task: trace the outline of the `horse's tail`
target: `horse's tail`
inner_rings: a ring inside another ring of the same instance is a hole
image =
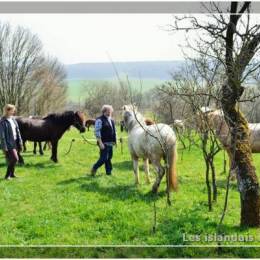
[[[172,191],[177,191],[178,187],[176,167],[177,157],[177,145],[176,142],[170,149],[169,148],[167,153],[168,163],[168,172],[169,190]]]

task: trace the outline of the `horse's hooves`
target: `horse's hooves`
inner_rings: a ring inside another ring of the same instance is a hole
[[[51,158],[51,159],[54,163],[58,163],[58,160],[54,158]]]
[[[41,156],[45,155],[43,154],[45,153],[40,153]]]

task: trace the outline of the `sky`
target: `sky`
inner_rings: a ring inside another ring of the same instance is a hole
[[[166,30],[168,24],[172,23],[173,17],[169,14],[1,14],[0,21],[9,23],[14,26],[19,25],[28,28],[34,33],[38,35],[42,42],[46,53],[56,57],[65,64],[81,63],[88,62],[110,62],[110,57],[114,61],[130,61],[179,60],[183,59],[181,48],[178,46],[185,44],[185,38],[183,33],[173,33]]]
[[[14,27],[19,25],[31,30],[31,32],[38,35],[43,44],[44,50],[47,54],[56,57],[64,64],[70,64],[91,62],[132,61],[151,61],[174,60],[180,60],[184,59],[182,46],[187,45],[184,31],[174,32],[170,32],[167,26],[173,23],[173,14],[1,14],[0,18],[0,22],[8,22]],[[258,15],[252,15],[253,21],[260,23],[260,19]],[[193,55],[195,54],[186,49],[186,54]],[[196,32],[192,32],[191,39],[196,37]],[[207,19],[205,15],[199,18]]]

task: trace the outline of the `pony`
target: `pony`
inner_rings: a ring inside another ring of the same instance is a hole
[[[146,182],[150,184],[149,163],[149,159],[155,168],[157,176],[152,188],[152,192],[156,193],[157,192],[161,181],[165,173],[165,170],[161,163],[162,158],[169,166],[169,178],[167,181],[169,185],[169,190],[177,191],[177,176],[176,169],[177,149],[176,136],[171,127],[165,124],[155,124],[148,126],[145,124],[145,120],[142,115],[138,112],[130,105],[125,105],[123,108],[123,121],[128,133],[128,145],[133,163],[134,174],[135,178],[135,183],[139,185],[139,173],[138,162],[139,158],[142,158],[144,162],[144,168],[146,176]]]
[[[95,123],[95,119],[94,119],[90,118],[92,119],[87,119],[85,124],[86,128],[87,126],[88,132],[90,127],[92,124],[94,127]]]
[[[39,153],[40,155],[44,155],[44,154],[43,150],[47,150],[42,148],[42,143],[40,142],[34,142],[33,154],[35,154],[36,156],[37,152],[37,144],[39,147]],[[42,119],[42,117],[40,116],[29,116],[30,119]],[[26,149],[26,144],[27,143],[23,142],[24,152],[26,152],[27,148]],[[44,145],[45,149],[47,145],[47,141]]]
[[[28,141],[39,142],[50,142],[52,150],[51,160],[56,163],[58,162],[57,155],[58,142],[65,132],[67,130],[72,126],[78,129],[80,133],[85,132],[85,117],[83,113],[79,111],[75,112],[71,111],[66,111],[62,113],[56,113],[50,114],[45,117],[41,119],[34,119],[23,117],[18,117],[16,118],[21,134],[21,136],[24,142]],[[22,156],[20,163],[24,163]]]
[[[202,108],[204,109],[201,109],[203,114],[204,120],[206,119],[208,127],[213,130],[216,136],[220,142],[224,150],[226,150],[229,158],[230,168],[231,166],[232,160],[231,137],[230,130],[225,120],[223,110],[219,109],[215,110],[209,108],[207,109]],[[260,153],[260,123],[250,123],[248,124],[249,130],[249,139],[251,147],[252,153]]]

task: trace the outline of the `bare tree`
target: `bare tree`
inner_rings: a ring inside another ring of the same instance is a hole
[[[208,204],[209,211],[212,211],[212,200],[217,202],[217,195],[216,172],[214,162],[215,155],[221,150],[216,136],[207,116],[201,108],[203,107],[216,106],[218,101],[216,83],[221,74],[219,70],[219,63],[214,63],[207,61],[202,57],[199,59],[189,61],[181,71],[181,73],[177,73],[173,76],[173,80],[158,88],[158,91],[161,92],[175,100],[182,100],[181,104],[185,104],[185,108],[183,116],[185,121],[190,121],[191,128],[197,132],[188,138],[194,138],[194,144],[201,148],[205,164],[205,180],[207,188]]]
[[[31,100],[30,105],[31,106],[30,111],[35,115],[44,115],[54,111],[58,112],[63,111],[66,105],[67,92],[66,73],[64,66],[55,58],[47,57],[39,67],[33,74],[31,80],[31,84],[35,87],[36,91],[33,99]]]
[[[130,103],[130,93],[128,83],[120,79],[119,84],[111,82],[106,81],[90,82],[84,82],[82,86],[85,92],[86,90],[85,108],[90,116],[93,117],[97,116],[100,112],[100,108],[109,101],[113,106],[115,110],[114,117],[121,117],[121,109],[123,105]],[[135,103],[141,99],[142,94],[134,90],[132,90],[131,96]],[[117,111],[120,111],[120,115],[117,115]]]
[[[33,72],[39,65],[42,60],[42,45],[38,37],[22,27],[18,27],[13,30],[9,24],[0,24],[0,109],[7,103],[15,103],[19,111],[23,111],[27,104],[33,90],[33,86],[28,83]]]
[[[252,155],[249,140],[249,133],[248,124],[238,105],[244,90],[243,84],[250,74],[259,69],[259,63],[253,58],[259,53],[260,37],[260,25],[251,19],[250,12],[250,2],[231,2],[229,7],[228,14],[223,14],[218,5],[214,3],[206,7],[209,14],[208,19],[203,21],[195,16],[176,17],[175,24],[172,30],[184,30],[188,33],[192,30],[196,30],[198,38],[196,47],[190,46],[192,48],[202,54],[220,61],[225,69],[225,82],[221,85],[222,94],[221,103],[225,118],[231,132],[231,152],[233,155],[233,162],[236,167],[238,187],[240,193],[241,207],[241,226],[260,226],[260,204],[259,185],[252,159]],[[181,23],[186,20],[186,24]]]

